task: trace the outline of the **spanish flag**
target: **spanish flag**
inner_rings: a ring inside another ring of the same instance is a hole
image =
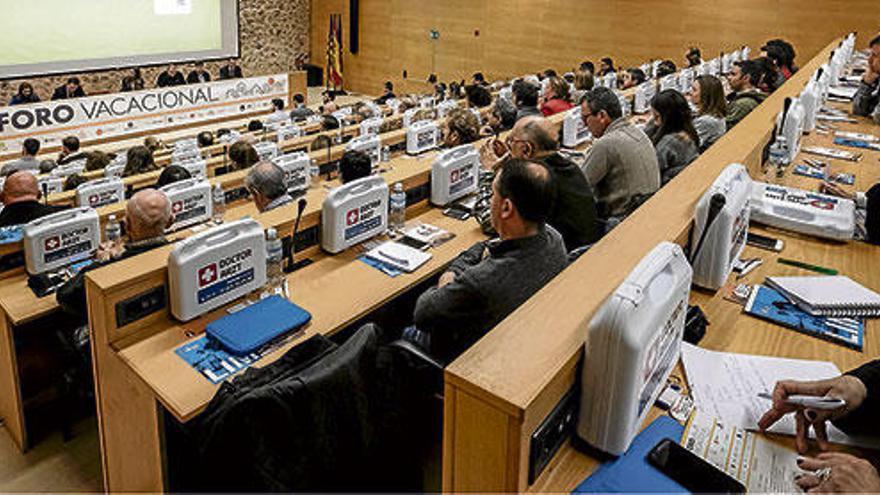
[[[330,19],[330,25],[328,37],[327,57],[326,86],[331,87],[335,90],[341,90],[343,85],[342,66],[343,66],[342,57],[343,53],[342,38],[342,14],[331,14]]]

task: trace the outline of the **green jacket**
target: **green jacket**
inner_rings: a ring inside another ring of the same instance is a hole
[[[751,90],[735,94],[728,104],[726,120],[727,130],[731,129],[743,119],[762,102],[766,99],[766,95],[758,90]]]

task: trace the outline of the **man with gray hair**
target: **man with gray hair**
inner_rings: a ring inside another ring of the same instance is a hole
[[[269,211],[292,202],[293,198],[288,194],[284,179],[284,173],[282,169],[273,163],[266,161],[261,161],[252,167],[245,178],[245,186],[251,195],[255,205],[260,213]]]
[[[612,90],[602,87],[596,87],[586,93],[581,102],[582,118],[595,139],[581,168],[595,189],[600,218],[622,220],[645,198],[657,191],[660,186],[660,173],[658,160],[651,141],[644,132],[623,117],[619,99]]]
[[[85,272],[104,266],[113,262],[138,255],[167,244],[165,230],[173,224],[173,216],[170,202],[164,192],[154,189],[144,189],[134,194],[127,202],[124,222],[127,239],[124,244],[120,242],[103,242],[95,255],[95,263],[84,269],[60,287],[56,293],[56,299],[63,310],[83,323],[87,322],[87,305],[85,289]]]

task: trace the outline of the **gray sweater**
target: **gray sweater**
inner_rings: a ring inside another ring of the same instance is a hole
[[[455,274],[455,280],[441,288],[431,288],[418,298],[415,309],[415,324],[418,329],[431,335],[431,352],[442,360],[450,361],[473,344],[527,300],[567,266],[567,256],[561,236],[550,227],[545,227],[535,236],[504,241],[498,239],[478,243],[462,253],[450,265],[449,270]]]
[[[856,94],[853,99],[853,113],[860,116],[870,116],[878,124],[880,124],[880,81],[870,85],[862,81]]]
[[[727,130],[725,118],[705,114],[694,117],[693,123],[700,139],[700,149],[705,150],[725,134]]]
[[[633,198],[642,195],[650,195],[660,188],[660,176],[657,158],[651,141],[646,134],[622,116],[610,124],[601,138],[595,141],[589,150],[582,169],[595,190],[600,217],[622,217],[629,213]]]
[[[655,146],[656,153],[661,174],[661,178],[662,184],[666,184],[699,156],[699,151],[696,145],[692,140],[677,133],[672,134],[667,134],[660,139]]]

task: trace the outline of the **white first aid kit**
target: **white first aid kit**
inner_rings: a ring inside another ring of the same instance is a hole
[[[606,88],[612,89],[612,90],[617,88],[617,75],[615,72],[611,72],[607,74],[602,78],[603,84]]]
[[[671,89],[678,90],[678,82],[676,74],[670,74],[660,79],[660,91],[663,91]]]
[[[307,190],[309,186],[311,159],[306,152],[295,152],[275,157],[272,162],[284,171],[284,179],[287,190],[297,192]]]
[[[444,118],[452,111],[459,107],[458,100],[447,100],[440,103],[436,106],[436,110],[439,118]]]
[[[187,161],[201,159],[202,157],[200,150],[197,148],[184,148],[180,149],[175,149],[172,154],[172,162]]]
[[[407,154],[412,155],[417,155],[425,151],[433,149],[438,146],[438,140],[439,129],[437,125],[434,121],[418,121],[407,127],[406,136],[407,136],[406,147]]]
[[[403,118],[403,128],[409,128],[413,124],[420,121],[428,120],[427,112],[423,112],[424,109],[420,108],[412,108],[405,111]],[[415,118],[420,114],[421,114],[418,120]]]
[[[266,250],[263,229],[257,221],[247,218],[214,227],[179,242],[169,255],[168,264],[169,292],[172,314],[181,321],[188,321],[262,287],[266,281]]]
[[[237,141],[241,138],[241,134],[237,131],[231,131],[224,134],[218,138],[218,142],[226,144],[231,144]]]
[[[621,109],[623,117],[628,117],[632,114],[631,102],[624,94],[621,90],[613,90],[618,99]]]
[[[807,133],[814,131],[817,122],[818,112],[821,105],[821,94],[818,81],[818,74],[814,74],[803,90],[799,98],[804,109],[804,132]]]
[[[85,171],[86,161],[85,159],[80,159],[64,165],[59,165],[51,170],[51,175],[55,177],[64,178],[76,174],[81,174]]]
[[[175,141],[173,148],[174,152],[177,152],[179,150],[198,149],[198,142],[197,138],[193,137],[194,138],[186,138]]]
[[[652,65],[649,63],[645,63],[640,66],[640,68],[647,78],[649,79],[653,77],[652,69]]]
[[[121,177],[127,164],[111,164],[104,168],[104,175],[109,178],[114,177]]]
[[[650,104],[656,93],[656,88],[653,81],[648,81],[637,86],[634,97],[633,108],[633,112],[637,114],[642,114],[647,113],[650,109]]]
[[[39,218],[23,226],[23,239],[26,269],[29,274],[35,275],[74,263],[91,257],[100,244],[101,234],[98,214],[94,209],[86,207],[78,207]]]
[[[374,167],[381,161],[381,139],[376,135],[362,135],[351,140],[346,146],[346,151],[358,151],[366,153],[370,157],[371,163]]]
[[[322,206],[321,227],[321,246],[330,253],[335,254],[372,237],[385,232],[387,228],[389,191],[388,186],[380,176],[370,176],[356,180],[332,190],[325,199]]]
[[[163,186],[160,190],[165,193],[172,207],[172,212],[174,216],[174,223],[167,231],[173,231],[210,220],[213,212],[212,197],[212,186],[208,180],[192,178]]]
[[[267,141],[263,141],[254,144],[253,147],[259,157],[261,161],[266,161],[270,160],[279,154],[278,146],[275,142]]]
[[[567,111],[563,117],[562,136],[562,145],[567,148],[575,148],[587,141],[592,137],[589,129],[586,125],[582,116],[580,106]]]
[[[477,190],[480,164],[479,151],[471,144],[466,144],[440,153],[433,163],[431,173],[431,203],[440,206],[444,206]]]
[[[59,193],[63,192],[63,185],[64,179],[60,177],[50,176],[42,176],[38,178],[38,185],[42,193],[46,195],[51,194]]]
[[[695,209],[695,224],[692,235],[692,249],[693,283],[698,286],[713,290],[720,288],[726,281],[746,244],[750,214],[750,198],[752,182],[745,167],[740,164],[730,164],[722,172],[700,199]]]
[[[187,170],[190,174],[191,178],[196,178],[203,179],[207,178],[207,164],[204,158],[198,158],[200,159],[184,161],[173,163]]]
[[[279,129],[276,134],[276,142],[281,142],[290,140],[301,137],[303,133],[302,129],[298,125],[294,124],[290,124]]]
[[[114,177],[93,180],[78,186],[76,190],[76,201],[78,206],[84,206],[95,208],[109,204],[120,202],[125,200],[125,186],[122,179]]]
[[[727,54],[722,53],[720,56],[721,66],[721,74],[728,74],[731,72],[734,60],[734,56],[732,52]]]
[[[804,131],[805,123],[805,110],[799,98],[785,98],[783,111],[778,114],[776,122],[776,128],[780,134],[785,137],[785,141],[787,149],[787,159],[789,163],[793,162],[801,147],[801,139]]]
[[[717,77],[721,75],[721,62],[720,58],[714,58],[708,62],[709,66],[709,74]]]
[[[798,189],[759,182],[755,182],[752,187],[751,210],[751,220],[771,226],[817,237],[843,241],[852,239],[855,228],[855,205],[853,201]]]
[[[372,117],[374,118],[367,119],[361,122],[360,127],[360,136],[367,136],[378,135],[384,120],[382,117]]]
[[[655,401],[665,387],[668,376],[677,363],[680,355],[692,275],[691,268],[679,246],[668,241],[658,245],[642,260],[602,306],[589,324],[582,375],[581,399],[577,433],[584,441],[601,451],[615,455],[625,453]]]
[[[691,68],[685,68],[680,71],[678,78],[678,89],[682,94],[687,95],[691,91],[692,85],[694,81],[694,70]]]

